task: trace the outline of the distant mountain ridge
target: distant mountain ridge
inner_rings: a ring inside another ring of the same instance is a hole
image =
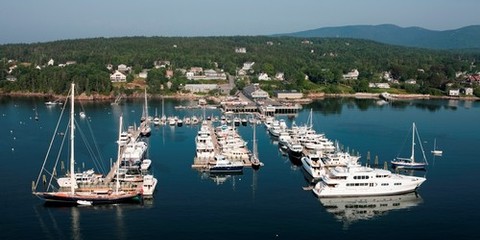
[[[277,34],[277,36],[312,37],[336,37],[343,38],[366,39],[388,44],[412,47],[416,47],[432,49],[471,49],[480,48],[480,25],[476,25],[468,26],[452,30],[436,31],[418,27],[401,27],[391,24],[384,24],[380,25],[356,25],[336,27],[327,27],[291,33],[281,34]]]

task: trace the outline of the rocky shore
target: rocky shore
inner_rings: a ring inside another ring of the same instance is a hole
[[[306,103],[316,100],[326,98],[346,98],[369,99],[380,99],[380,94],[376,93],[365,93],[343,94],[310,93],[301,99],[289,100],[289,102]],[[390,94],[396,100],[407,100],[430,99],[454,99],[472,101],[478,101],[480,98],[473,96],[436,96],[425,94]],[[168,99],[191,100],[197,100],[203,98],[216,102],[220,102],[224,97],[220,96],[221,97],[214,96],[198,95],[190,93],[179,93],[172,95],[162,95],[150,94],[148,98],[159,99],[163,98]],[[0,92],[0,96],[21,97],[42,97],[48,99],[64,99],[66,96],[49,93],[16,92],[10,92],[8,93]],[[112,94],[108,95],[95,94],[87,95],[84,92],[75,98],[81,101],[115,101],[116,96]],[[144,97],[143,93],[135,93],[130,95],[123,95],[122,98],[131,99],[141,99]]]

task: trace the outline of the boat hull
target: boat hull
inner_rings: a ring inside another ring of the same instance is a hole
[[[239,173],[243,172],[243,166],[222,166],[220,167],[214,166],[209,168],[211,174],[212,173]]]
[[[117,204],[118,203],[141,203],[143,198],[141,193],[129,193],[114,195],[107,195],[103,196],[99,195],[91,196],[66,193],[61,193],[42,192],[33,194],[43,199],[47,204],[70,205],[86,205],[84,203],[89,203],[89,205]]]
[[[321,182],[317,183],[312,190],[314,194],[318,197],[353,197],[376,196],[381,196],[398,195],[412,192],[416,191],[419,186],[427,179],[419,177],[410,177],[402,176],[403,181],[399,179],[398,181],[391,182],[390,186],[394,187],[381,187],[377,184],[376,187],[371,187],[367,186],[363,187],[345,187],[344,185],[335,187],[328,187],[325,183]],[[393,182],[401,182],[401,185],[394,185]]]
[[[407,163],[395,162],[392,161],[391,163],[393,168],[405,169],[418,170],[425,170],[427,165],[423,163],[419,163],[411,164]]]
[[[317,180],[321,178],[320,168],[315,168],[311,166],[311,162],[306,158],[308,157],[302,157],[301,160],[303,168],[314,180]]]

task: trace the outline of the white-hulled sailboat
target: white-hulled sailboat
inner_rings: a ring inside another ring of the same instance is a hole
[[[137,203],[141,202],[142,198],[141,191],[135,190],[121,190],[118,180],[115,187],[113,188],[106,185],[92,185],[87,189],[83,189],[78,186],[75,176],[75,162],[74,139],[75,135],[74,102],[74,95],[75,83],[71,84],[70,96],[71,106],[69,126],[70,130],[70,182],[72,183],[69,188],[59,188],[56,190],[50,184],[55,176],[52,172],[49,183],[45,191],[37,191],[42,173],[47,172],[45,168],[46,162],[51,149],[49,149],[41,170],[36,182],[32,185],[32,194],[48,202],[53,203],[77,205],[86,205],[109,204],[130,202]],[[116,168],[118,170],[118,160]]]
[[[437,149],[436,144],[436,139],[434,139],[434,149],[430,152],[435,156],[442,156],[443,152],[442,150]]]

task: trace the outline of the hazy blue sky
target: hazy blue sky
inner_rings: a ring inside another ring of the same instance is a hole
[[[223,0],[139,0],[133,1],[115,0],[11,0],[0,3],[0,43],[26,43],[78,38],[127,36],[201,36],[234,35],[264,35],[299,31],[323,27],[365,24],[373,25],[389,23],[404,27],[417,26],[433,30],[444,30],[480,24],[480,0],[245,0],[241,1]]]

